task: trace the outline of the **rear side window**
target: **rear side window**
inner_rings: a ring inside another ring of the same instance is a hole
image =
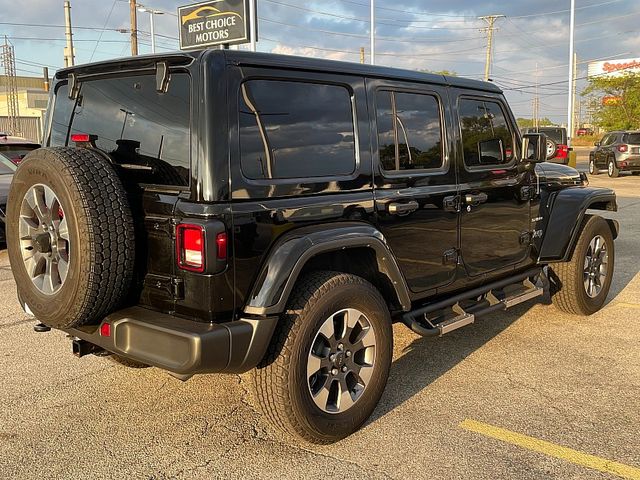
[[[356,148],[354,136],[353,105],[350,91],[343,86],[273,80],[248,80],[241,85],[239,98],[239,127],[241,167],[244,176],[253,180],[272,179],[285,179],[350,175],[356,170]]]
[[[508,164],[514,159],[514,136],[508,125],[505,115],[499,103],[491,101],[462,98],[459,103],[459,110],[465,165],[469,167],[479,167]]]
[[[433,95],[388,91],[378,91],[376,95],[376,108],[379,151],[380,161],[384,170],[391,171],[433,169],[440,168],[443,164],[441,119],[438,99]]]
[[[130,166],[132,173],[140,183],[180,186],[189,185],[190,141],[190,102],[189,98],[190,84],[188,74],[172,73],[167,93],[156,92],[156,80],[154,75],[109,78],[83,82],[73,118],[71,133],[81,133],[93,135],[96,147],[110,154],[116,163]]]
[[[67,138],[71,116],[74,108],[75,100],[68,98],[68,84],[61,84],[56,91],[53,107],[50,136],[48,144],[54,146],[67,145]]]
[[[640,143],[640,133],[630,133],[628,134],[624,134],[622,143],[637,145],[639,145]]]

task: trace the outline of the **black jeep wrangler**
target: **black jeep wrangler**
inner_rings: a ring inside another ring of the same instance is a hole
[[[277,426],[312,442],[329,443],[356,431],[373,411],[384,389],[392,359],[392,322],[402,322],[421,336],[441,336],[486,315],[550,293],[560,309],[587,316],[603,306],[612,281],[617,223],[586,212],[591,209],[616,211],[616,197],[612,190],[587,187],[585,178],[569,167],[547,164],[543,134],[520,135],[513,116],[500,90],[491,83],[370,66],[236,51],[208,50],[88,64],[58,71],[53,85],[43,148],[30,152],[19,166],[10,191],[8,214],[8,252],[23,308],[38,319],[37,330],[62,329],[72,337],[75,355],[100,353],[134,366],[157,366],[184,380],[197,373],[254,371],[256,395],[267,417]]]

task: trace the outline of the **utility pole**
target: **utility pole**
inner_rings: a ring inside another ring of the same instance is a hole
[[[371,0],[370,9],[370,58],[370,62],[373,66],[375,63],[375,0]]]
[[[48,92],[50,88],[49,75],[48,67],[44,66],[46,67],[43,67],[43,86],[45,91]]]
[[[13,45],[9,41],[5,35],[5,41],[2,47],[0,58],[4,67],[4,71],[7,81],[6,93],[8,122],[11,135],[22,136],[22,131],[19,110],[18,94],[16,72],[14,49]]]
[[[539,106],[538,83],[538,63],[536,63],[536,69],[535,73],[536,79],[535,86],[534,109],[534,125],[538,133],[540,125],[539,118]]]
[[[482,29],[481,28],[481,32],[487,32],[487,44],[486,59],[484,80],[488,81],[490,77],[490,71],[492,55],[494,25],[497,19],[506,17],[503,15],[490,15],[486,16],[482,16],[477,18],[486,22],[487,22],[488,26]]]
[[[573,135],[571,128],[573,113],[573,96],[574,70],[574,42],[575,20],[575,0],[571,0],[570,19],[569,44],[569,56],[568,95],[567,121],[568,129],[568,137],[567,142],[569,147],[571,147],[571,142]]]
[[[130,13],[131,49],[131,53],[133,57],[138,55],[137,20],[136,0],[129,0],[130,6]]]
[[[365,49],[364,47],[360,47],[360,63],[363,64],[365,63]]]
[[[64,3],[65,25],[65,29],[66,45],[64,52],[64,57],[65,67],[69,67],[75,65],[75,57],[74,53],[72,29],[71,16],[71,8],[69,0],[65,0]]]

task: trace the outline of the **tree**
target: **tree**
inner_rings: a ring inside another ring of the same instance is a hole
[[[589,79],[589,84],[582,94],[583,96],[590,95],[596,96],[602,99],[609,97],[607,102],[602,101],[594,102],[595,106],[593,117],[595,124],[606,130],[627,130],[640,128],[640,74],[628,74],[618,77],[593,77]]]
[[[530,128],[535,126],[534,121],[533,119],[519,118],[517,118],[517,123],[520,128]],[[549,119],[545,117],[546,118],[543,118],[539,119],[539,126],[551,126],[555,124]]]

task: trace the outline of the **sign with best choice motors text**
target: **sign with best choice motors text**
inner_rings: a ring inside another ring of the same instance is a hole
[[[206,2],[178,7],[178,15],[180,35],[180,49],[195,49],[224,44],[236,44],[249,42],[249,28],[248,1],[254,0],[214,0]]]

